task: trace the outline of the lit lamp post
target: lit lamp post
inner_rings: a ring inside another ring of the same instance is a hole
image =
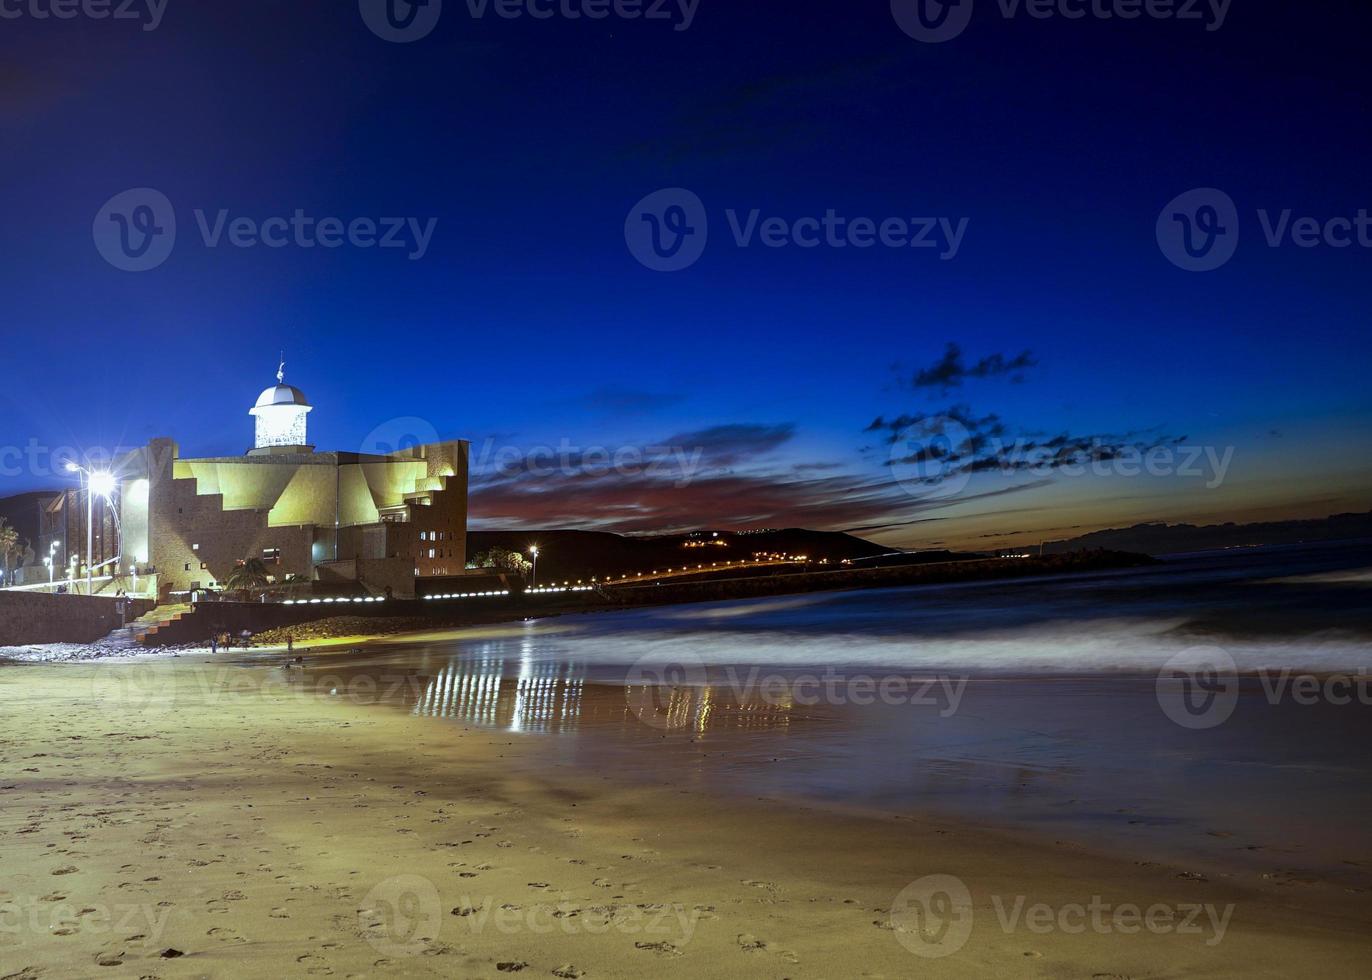
[[[115,478],[109,471],[93,470],[81,466],[73,461],[68,461],[66,465],[67,472],[79,472],[83,476],[87,491],[87,504],[88,518],[86,560],[86,583],[88,596],[93,594],[93,521],[94,499],[97,494],[108,501],[115,488]]]
[[[45,560],[45,564],[49,570],[50,588],[53,586],[55,569],[55,557],[56,551],[60,543],[54,540],[50,544],[49,554]]]
[[[536,582],[537,562],[539,550],[536,545],[530,547],[529,552],[532,557],[531,582],[531,588],[536,587]]]

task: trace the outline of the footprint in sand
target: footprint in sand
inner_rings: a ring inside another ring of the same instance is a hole
[[[766,942],[758,939],[750,934],[739,934],[736,940],[741,949],[747,952],[765,952],[779,957],[793,964],[799,962],[798,956],[792,951],[773,946]]]
[[[51,871],[50,874],[57,876],[67,875],[70,874],[75,873],[80,870],[74,866],[64,866]]]
[[[522,961],[509,961],[497,963],[496,966],[497,970],[504,972],[519,972],[527,968],[529,964]]]
[[[314,954],[308,953],[298,957],[295,961],[306,968],[306,972],[312,975],[332,975],[334,971],[319,957]]]
[[[577,980],[584,975],[585,972],[570,964],[564,964],[551,971],[554,976],[568,980]]]
[[[679,957],[684,955],[677,947],[670,943],[664,942],[635,942],[635,948],[646,951],[652,952],[660,956],[667,957]]]
[[[235,930],[221,927],[214,927],[205,934],[218,941],[233,944],[243,944],[247,942],[247,939]]]

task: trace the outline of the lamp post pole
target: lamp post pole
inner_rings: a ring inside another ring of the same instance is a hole
[[[536,583],[537,563],[539,551],[537,546],[530,547],[530,553],[532,556],[531,580],[530,587],[532,588],[536,587]]]
[[[91,482],[88,477],[84,482],[86,487],[88,519],[86,557],[86,576],[87,596],[93,595],[93,510],[94,494]]]
[[[94,499],[97,492],[108,501],[116,486],[116,480],[113,474],[107,471],[93,471],[70,460],[67,464],[67,471],[79,473],[87,494],[87,517],[86,582],[88,596],[93,594]]]

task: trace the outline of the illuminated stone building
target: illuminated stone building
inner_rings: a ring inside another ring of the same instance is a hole
[[[284,365],[275,385],[264,390],[248,413],[255,417],[255,445],[243,456],[183,458],[175,441],[161,437],[115,462],[123,571],[134,565],[143,577],[155,572],[160,595],[214,586],[225,581],[235,566],[249,558],[261,558],[276,583],[299,582],[377,594],[414,595],[416,577],[462,574],[465,565],[469,443],[461,440],[418,446],[394,453],[318,452],[308,443],[306,417],[312,408],[302,391],[284,383]]]

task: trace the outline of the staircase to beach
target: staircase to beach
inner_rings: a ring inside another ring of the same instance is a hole
[[[160,630],[179,620],[193,610],[189,603],[159,605],[147,613],[127,623],[124,627],[114,630],[101,642],[102,646],[118,649],[135,649],[144,645],[148,636],[154,635]]]

